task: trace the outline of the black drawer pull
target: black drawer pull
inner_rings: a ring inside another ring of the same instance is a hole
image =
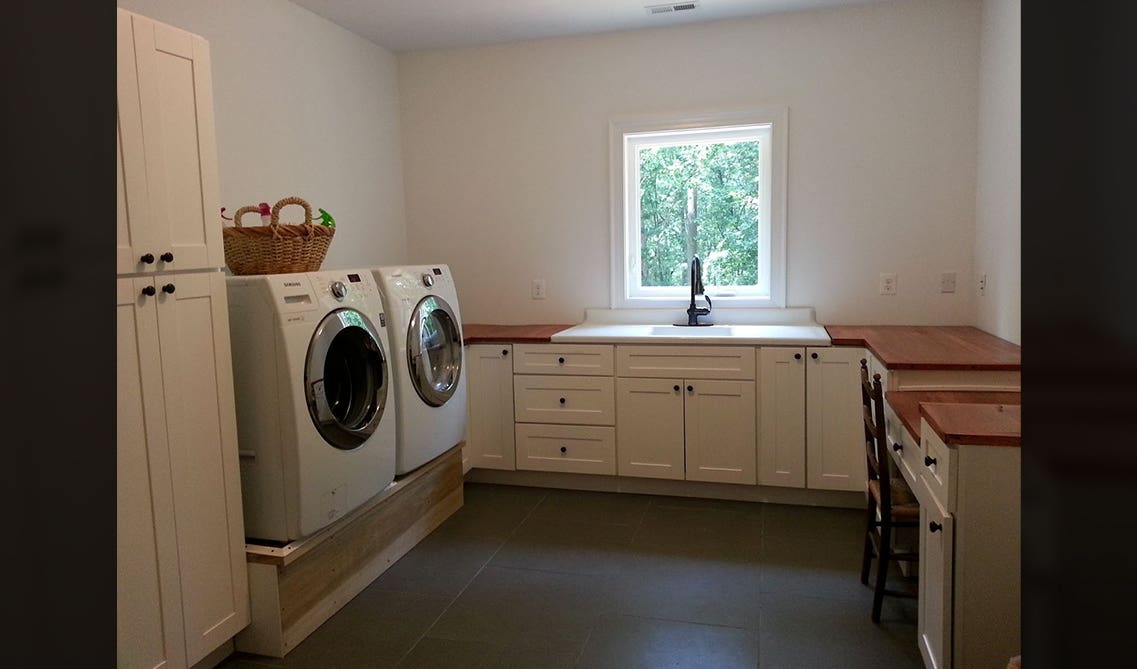
[[[175,288],[174,284],[170,283],[163,286],[162,291],[168,294],[171,294],[175,292]]]
[[[561,447],[560,448],[560,452],[563,453],[567,453],[567,447],[563,446]]]
[[[160,260],[166,263],[170,263],[174,261],[174,257],[173,253],[168,251],[160,255]]]
[[[815,360],[817,360],[819,357],[818,353],[814,352],[812,353],[811,354],[811,358]]]
[[[800,360],[802,359],[802,355],[799,353],[795,353],[794,355],[794,359],[796,360]]]
[[[894,442],[893,445],[893,450],[898,453],[901,452],[903,447],[901,442]]]
[[[693,392],[694,389],[692,385],[688,385],[686,388],[688,392]]]
[[[155,259],[153,253],[146,253],[140,257],[140,262],[147,264],[152,264]]]
[[[563,397],[562,396],[559,400],[559,403],[563,405],[566,403],[566,399]]]
[[[938,523],[932,520],[929,524],[929,528],[930,532],[937,532],[942,530],[943,528],[942,524]]]
[[[564,364],[565,363],[565,359],[563,357],[559,357],[558,359],[558,363],[560,364]]]
[[[924,463],[927,467],[931,467],[937,463],[937,459],[929,456],[925,456]]]
[[[680,387],[679,385],[675,385],[673,388],[674,391],[680,391]]]
[[[143,287],[141,291],[142,295],[148,296],[152,296],[156,294],[156,290],[153,285]]]
[[[507,349],[503,349],[502,351],[502,355],[505,356],[506,356],[509,354],[509,350]]]

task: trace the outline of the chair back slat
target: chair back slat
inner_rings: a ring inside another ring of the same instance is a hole
[[[867,473],[869,481],[878,481],[881,506],[887,508],[891,505],[890,475],[884,424],[883,387],[879,374],[874,374],[870,383],[866,359],[862,359],[860,370],[866,450]]]

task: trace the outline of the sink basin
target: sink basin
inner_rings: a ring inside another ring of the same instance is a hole
[[[665,325],[663,326],[653,326],[650,331],[652,336],[686,336],[695,337],[718,336],[732,336],[732,327],[728,325],[692,326],[685,326]]]

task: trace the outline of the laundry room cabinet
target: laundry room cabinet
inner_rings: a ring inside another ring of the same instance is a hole
[[[616,346],[618,475],[694,481],[755,484],[755,414],[754,349],[747,347],[692,347]]]
[[[219,193],[209,50],[204,38],[120,9],[118,13],[117,97],[118,101],[117,149],[118,203],[116,261],[117,274],[192,270],[224,266],[219,215]]]
[[[118,14],[118,135],[117,424],[117,667],[191,667],[222,646],[250,621],[226,292],[224,283],[220,223],[217,217],[217,175],[207,43],[199,37],[119,9]]]
[[[470,467],[511,470],[515,470],[513,365],[511,344],[490,345],[474,344],[466,347],[465,353],[468,388],[468,417],[465,447]]]
[[[826,347],[760,347],[758,357],[759,397],[758,484],[765,485],[831,490],[862,491],[866,482],[862,434],[859,362],[865,355],[862,348]]]

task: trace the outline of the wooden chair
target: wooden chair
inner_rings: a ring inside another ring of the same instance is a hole
[[[918,552],[894,552],[892,545],[892,529],[900,527],[916,527],[919,523],[919,506],[903,478],[891,476],[890,457],[887,451],[884,411],[883,389],[879,374],[875,374],[869,383],[867,361],[862,358],[860,371],[867,470],[867,517],[861,574],[861,582],[867,586],[872,558],[877,558],[877,566],[871,620],[879,624],[884,595],[915,598],[916,593],[885,589],[889,565],[892,560],[914,562],[918,561]]]

